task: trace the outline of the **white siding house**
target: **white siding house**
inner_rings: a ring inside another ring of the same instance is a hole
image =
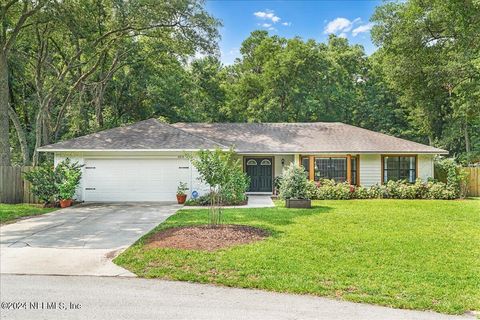
[[[308,165],[309,178],[317,180],[322,177],[368,186],[382,183],[383,169],[382,158],[389,156],[388,174],[396,178],[409,178],[413,183],[415,176],[425,180],[433,176],[433,157],[437,154],[446,154],[444,150],[340,123],[258,123],[186,124],[182,123],[171,125],[151,119],[128,126],[111,129],[42,147],[38,151],[54,153],[55,165],[67,158],[82,165],[82,179],[75,197],[81,201],[174,201],[179,182],[187,182],[189,198],[195,190],[200,196],[208,191],[208,186],[201,182],[197,171],[185,156],[189,153],[207,149],[235,150],[247,175],[251,178],[250,192],[272,193],[274,178],[281,175],[284,168],[291,163]],[[409,166],[407,172],[403,169],[395,171],[397,159],[399,167]]]

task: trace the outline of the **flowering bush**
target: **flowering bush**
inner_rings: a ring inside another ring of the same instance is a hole
[[[458,193],[457,189],[442,182],[436,182],[432,180],[424,181],[418,178],[414,184],[409,183],[403,180],[397,181],[390,181],[384,185],[374,185],[370,187],[358,186],[351,186],[346,182],[338,183],[333,180],[322,180],[316,183],[310,182],[306,188],[312,199],[321,200],[335,200],[358,199],[379,199],[383,198],[398,199],[443,199],[445,200],[458,198]]]
[[[296,164],[292,163],[288,167],[284,169],[282,176],[282,180],[280,185],[279,194],[280,199],[310,199],[311,194],[309,194],[312,188],[309,184],[307,178],[307,174],[303,167],[295,165]]]
[[[317,199],[325,200],[332,199],[337,199],[341,200],[350,199],[352,196],[352,191],[348,182],[341,183],[337,183],[333,180],[323,179],[319,181],[318,186],[317,195]]]

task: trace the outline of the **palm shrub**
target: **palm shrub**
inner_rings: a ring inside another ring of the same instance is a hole
[[[303,166],[298,166],[291,162],[284,170],[282,176],[282,181],[279,190],[279,197],[282,199],[310,199],[311,191],[309,193],[308,185],[307,174]]]

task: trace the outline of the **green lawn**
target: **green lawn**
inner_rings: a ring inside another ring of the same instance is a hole
[[[23,217],[39,215],[47,213],[56,209],[54,208],[44,208],[39,205],[25,204],[0,204],[0,223],[4,223],[11,222],[16,219]]]
[[[203,252],[173,249],[148,249],[143,246],[146,236],[118,257],[115,262],[142,277],[213,283],[236,287],[257,288],[281,292],[309,294],[410,309],[429,309],[441,312],[459,314],[469,310],[480,310],[480,199],[459,201],[419,200],[381,200],[315,201],[314,209],[286,209],[279,201],[276,208],[258,209],[227,209],[224,215],[226,223],[250,225],[270,229],[273,235],[264,241],[213,252]],[[207,210],[183,210],[171,217],[155,230],[176,226],[207,223]]]

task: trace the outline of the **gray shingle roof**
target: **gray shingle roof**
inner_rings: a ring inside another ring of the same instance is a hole
[[[227,148],[216,142],[176,128],[171,125],[159,122],[155,119],[150,119],[130,125],[114,128],[45,146],[40,148],[39,151],[60,150],[128,150],[132,149],[143,150],[160,150],[164,149],[179,150],[204,149]]]
[[[159,122],[153,118],[130,125],[103,131],[42,147],[39,151],[68,150],[187,150],[220,148],[224,149],[234,145],[236,152],[243,153],[423,153],[442,154],[448,151],[341,123],[217,123],[213,124],[203,123],[178,123],[171,125]]]
[[[298,153],[311,153],[315,152],[326,153],[339,153],[343,152],[360,153],[431,153],[436,154],[449,153],[444,150],[357,127],[341,123],[316,122],[318,123],[217,123],[213,124],[199,123],[180,123],[174,124],[177,128],[212,139],[224,145],[234,145],[237,152],[252,153],[264,152],[269,153],[293,152]]]

